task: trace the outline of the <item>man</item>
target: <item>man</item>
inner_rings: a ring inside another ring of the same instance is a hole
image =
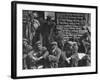
[[[74,67],[78,66],[78,59],[79,61],[78,54],[78,47],[76,42],[68,41],[67,41],[64,46],[64,50],[61,56],[62,60],[61,67]]]
[[[33,48],[30,44],[29,46],[29,42],[25,37],[23,40],[23,69],[26,69],[27,67],[26,62],[26,58],[28,54]]]
[[[41,32],[43,40],[43,45],[47,47],[48,48],[49,47],[49,43],[50,43],[53,32],[54,28],[55,28],[55,24],[52,20],[52,16],[47,16],[47,19],[43,21],[42,20]]]
[[[83,26],[82,29],[84,32],[85,33],[81,36],[79,41],[80,41],[79,51],[80,53],[84,53],[88,54],[89,49],[90,51],[91,41],[91,34],[90,30],[88,26]]]
[[[91,47],[91,42],[89,33],[85,33],[84,36],[84,38],[82,40],[83,45],[84,45],[86,55],[87,54],[89,54],[88,50],[89,51]]]
[[[59,60],[61,55],[61,51],[58,47],[57,42],[52,42],[51,45],[51,49],[50,54],[48,58],[49,58],[50,66],[52,68],[57,68],[58,66]]]
[[[38,41],[40,36],[39,33],[38,29],[39,29],[40,24],[37,18],[38,16],[37,12],[33,12],[31,16],[32,19],[31,20],[30,35],[30,44],[34,45],[36,41],[37,42]]]
[[[64,45],[63,51],[61,55],[60,62],[60,67],[70,67],[71,63],[70,65],[70,61],[72,54],[72,47],[73,45],[71,41],[66,41]]]
[[[70,59],[71,63],[71,67],[77,67],[78,65],[79,58],[78,55],[78,46],[77,42],[73,42],[72,52],[71,61]]]
[[[48,66],[47,58],[49,54],[49,53],[45,47],[44,48],[39,40],[37,43],[36,41],[36,44],[34,45],[36,45],[34,49],[34,51],[33,49],[30,53],[29,51],[27,59],[28,62],[27,62],[29,66],[29,70],[30,69],[34,68],[32,69],[37,68],[41,68],[39,67],[44,68]]]

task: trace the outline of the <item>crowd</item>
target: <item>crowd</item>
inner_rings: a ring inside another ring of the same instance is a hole
[[[23,69],[32,69],[49,68],[53,68],[70,67],[86,66],[90,66],[91,62],[91,46],[90,35],[91,35],[89,30],[88,27],[83,28],[84,32],[83,36],[82,36],[78,39],[77,39],[74,37],[73,37],[70,39],[65,40],[63,39],[63,35],[60,29],[57,29],[55,22],[53,21],[51,16],[47,16],[47,19],[45,20],[42,18],[40,17],[38,20],[38,16],[37,12],[33,12],[31,16],[29,13],[28,18],[26,25],[22,27],[26,27],[25,32],[24,30],[25,35],[23,39]],[[80,59],[78,54],[80,54],[82,53],[86,54]]]

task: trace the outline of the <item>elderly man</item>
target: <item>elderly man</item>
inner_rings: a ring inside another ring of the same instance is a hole
[[[39,31],[40,23],[37,18],[38,18],[38,16],[37,12],[33,12],[31,16],[31,20],[30,24],[31,22],[30,27],[30,44],[33,45],[40,39],[40,35]]]
[[[59,60],[61,55],[61,51],[58,47],[57,42],[52,42],[51,45],[51,49],[49,57],[50,67],[53,68],[57,68],[58,66]]]
[[[29,46],[29,42],[25,37],[23,40],[23,69],[26,69],[27,67],[26,62],[26,58],[28,54],[33,48],[30,44]]]
[[[79,61],[78,54],[78,47],[76,42],[68,41],[67,41],[64,46],[64,49],[61,56],[62,60],[61,65],[61,67],[74,67],[78,66],[78,59]]]
[[[36,45],[34,49],[33,51],[32,49],[32,51],[28,53],[27,62],[28,68],[30,69],[34,68],[32,69],[37,68],[41,68],[39,67],[44,68],[48,66],[47,62],[48,64],[47,60],[47,56],[48,58],[49,53],[46,48],[47,47],[43,47],[40,41],[39,41],[35,43],[37,44],[34,45]]]
[[[78,55],[78,46],[77,42],[73,42],[72,52],[71,61],[71,66],[73,67],[77,67],[78,65],[79,58]]]

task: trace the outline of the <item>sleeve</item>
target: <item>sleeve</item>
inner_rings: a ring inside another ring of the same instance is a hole
[[[50,62],[56,62],[56,57],[53,55],[49,55],[48,58]]]
[[[43,47],[43,55],[42,56],[44,59],[48,57],[47,56],[49,55],[49,53],[46,47]]]
[[[59,61],[61,54],[61,50],[59,49],[57,49],[57,53],[56,57],[57,61]]]
[[[61,55],[61,51],[62,50],[58,49],[56,51],[57,54],[53,57],[54,61],[59,62],[59,60]]]
[[[64,50],[61,54],[61,59],[65,61],[67,57],[66,56]]]
[[[28,55],[31,59],[32,58],[34,51],[33,50],[29,52]]]
[[[58,54],[54,55],[49,55],[49,61],[58,62],[59,62],[59,61],[61,54],[61,50],[59,49],[57,49],[56,52]]]
[[[46,59],[49,54],[50,53],[46,50],[44,53],[43,58]]]

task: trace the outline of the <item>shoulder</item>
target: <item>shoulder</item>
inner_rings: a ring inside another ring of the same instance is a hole
[[[35,50],[31,50],[28,54],[28,56],[29,56],[33,55],[34,51]]]
[[[61,53],[61,49],[59,48],[57,48],[56,51]]]

